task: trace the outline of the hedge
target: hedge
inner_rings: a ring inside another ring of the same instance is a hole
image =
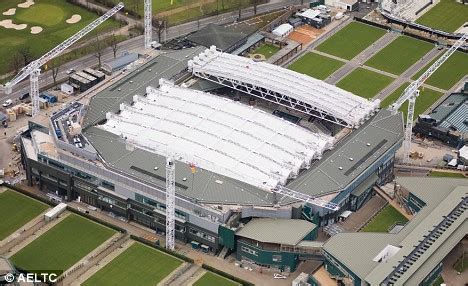
[[[174,256],[189,263],[194,263],[194,260],[186,256],[167,249],[158,245],[155,244],[143,238],[133,235],[129,236],[134,240],[144,244],[150,247],[152,247],[158,250],[168,254],[172,256]]]
[[[254,284],[239,278],[218,269],[210,266],[206,264],[202,264],[202,268],[203,268],[217,274],[226,278],[232,280],[245,286],[253,286]]]

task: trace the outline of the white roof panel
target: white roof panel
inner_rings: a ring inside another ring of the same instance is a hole
[[[148,88],[148,93],[146,97],[135,96],[133,105],[121,104],[119,115],[107,114],[107,123],[99,127],[122,137],[137,146],[165,156],[169,151],[182,161],[193,163],[201,168],[225,175],[264,189],[273,189],[278,184],[285,184],[288,179],[298,174],[299,170],[310,165],[311,161],[321,157],[322,152],[332,146],[333,137],[316,134],[275,116],[231,100],[162,82],[159,90]]]
[[[220,52],[214,46],[197,56],[188,63],[189,69],[196,75],[209,79],[213,77],[227,79],[239,83],[246,83],[252,86],[262,88],[271,91],[275,94],[280,94],[309,105],[320,111],[344,121],[350,126],[357,127],[373,114],[379,108],[380,100],[370,101],[334,86],[308,76],[271,64],[263,62],[255,62],[251,59]]]

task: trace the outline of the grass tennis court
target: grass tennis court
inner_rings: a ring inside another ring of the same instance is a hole
[[[357,22],[352,22],[336,33],[317,47],[317,50],[349,60],[353,58],[386,33],[385,30],[368,25]]]
[[[460,178],[467,178],[461,173],[455,173],[447,172],[435,171],[431,171],[429,174],[430,177],[443,177]]]
[[[387,205],[360,231],[365,232],[388,232],[390,227],[391,227],[397,223],[405,224],[408,221],[405,216],[404,216],[391,205]]]
[[[441,67],[428,79],[426,81],[427,84],[447,90],[453,86],[459,81],[467,74],[468,58],[468,54],[458,51],[456,51]],[[436,58],[415,74],[412,78],[416,79],[432,65],[437,59]]]
[[[210,286],[214,285],[219,286],[234,286],[239,285],[239,284],[231,280],[230,280],[218,275],[211,272],[206,272],[203,276],[194,283],[193,286]]]
[[[265,43],[253,51],[253,54],[262,54],[267,59],[271,57],[273,55],[281,49],[278,46],[270,44]]]
[[[351,92],[364,98],[369,99],[373,97],[381,90],[390,84],[394,79],[390,77],[383,75],[377,73],[372,71],[361,68],[357,68],[342,80],[338,82],[336,86]]]
[[[71,214],[59,223],[33,241],[10,258],[16,267],[26,270],[66,270],[108,239],[115,233],[115,231],[74,214]]]
[[[389,72],[396,75],[399,75],[405,71],[433,48],[434,46],[430,43],[405,36],[400,36],[367,61],[365,64],[383,71]]]
[[[427,88],[420,89],[420,96],[416,100],[416,104],[414,112],[414,119],[417,119],[418,115],[423,113],[443,95],[443,93]],[[392,104],[396,100],[401,96],[404,90],[410,83],[405,83],[394,91],[394,92],[385,98],[381,103],[381,107],[385,108]],[[408,106],[406,101],[400,108],[399,110],[403,112],[405,121],[406,121],[407,111]]]
[[[180,260],[163,253],[155,249],[136,242],[82,284],[83,286],[100,285],[134,285],[145,286],[156,285],[174,270],[182,264]]]
[[[345,64],[345,63],[313,52],[309,52],[301,57],[289,66],[288,69],[322,80],[325,79]]]
[[[19,193],[9,190],[0,193],[0,241],[7,237],[48,208],[48,205],[42,203]]]
[[[440,30],[448,32],[454,32],[464,24],[468,19],[468,6],[460,3],[455,0],[440,0],[440,2],[435,6],[416,20],[417,23],[434,28]]]

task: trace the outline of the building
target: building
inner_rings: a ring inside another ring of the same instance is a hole
[[[176,153],[176,236],[179,240],[201,245],[206,249],[216,252],[225,247],[237,251],[237,242],[243,240],[239,222],[245,223],[253,218],[297,220],[311,230],[335,222],[343,211],[358,209],[369,197],[373,184],[383,184],[391,180],[395,152],[401,146],[403,135],[403,119],[401,113],[394,114],[386,110],[375,112],[375,104],[355,99],[366,112],[352,108],[351,120],[356,129],[351,129],[337,142],[330,136],[314,132],[272,115],[273,111],[250,107],[224,98],[177,86],[172,83],[194,81],[187,72],[188,61],[201,53],[205,48],[197,47],[163,54],[141,66],[93,97],[86,108],[72,106],[55,115],[47,127],[32,124],[21,140],[22,158],[29,184],[38,186],[45,192],[54,192],[66,200],[79,200],[126,219],[140,223],[160,233],[165,231],[165,165],[168,140],[175,139],[172,150]],[[286,188],[337,205],[340,209],[334,213],[322,205],[314,205],[272,192],[279,183]],[[75,117],[74,122],[82,122],[84,148],[76,147],[63,128],[64,117]],[[314,236],[294,234],[295,243],[275,243],[277,248],[317,249],[317,244],[301,242]],[[274,265],[292,270],[296,264],[270,262]],[[295,263],[313,255],[296,253]],[[63,139],[48,130],[60,128]],[[208,150],[204,147],[217,141],[222,142]],[[350,93],[337,98],[342,102],[345,97],[353,98]],[[274,73],[286,72],[275,67]],[[269,243],[259,238],[256,242]]]
[[[330,6],[333,7],[339,8],[348,11],[357,11],[359,8],[359,1],[355,0],[325,0],[325,4]]]
[[[112,60],[111,60],[104,62],[101,69],[106,73],[108,74],[112,74],[112,73],[123,69],[129,65],[130,64],[138,60],[138,54],[136,53],[132,53],[124,52],[122,55]]]
[[[413,128],[413,132],[440,140],[450,146],[460,148],[468,139],[468,119],[466,115],[468,114],[468,93],[461,92],[463,93],[452,93],[441,103],[428,114],[420,115],[417,122]]]
[[[468,179],[458,179],[418,177],[404,177],[397,180],[397,191],[405,202],[405,206],[416,215],[397,233],[339,233],[329,239],[323,246],[325,266],[331,277],[349,285],[431,285],[441,274],[444,257],[468,234],[468,196]]]
[[[282,219],[260,218],[255,218],[235,233],[237,253],[236,251],[237,260],[243,263],[248,263],[267,268],[275,268],[281,271],[292,272],[296,270],[299,261],[313,259],[321,260],[322,256],[321,251],[323,243],[314,241],[317,236],[318,228],[315,224],[299,219]]]
[[[229,53],[237,49],[245,44],[249,35],[243,32],[235,30],[229,27],[220,26],[212,23],[206,26],[198,31],[188,36],[187,40],[194,45],[202,46],[207,47],[214,45],[220,49],[221,51]]]

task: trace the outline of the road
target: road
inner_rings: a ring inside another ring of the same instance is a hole
[[[222,25],[234,22],[238,16],[238,10],[205,18],[198,21],[194,21],[168,28],[167,31],[167,40],[184,36],[206,26],[211,23],[214,23]],[[93,55],[88,55],[74,61],[64,64],[59,70],[57,77],[57,82],[67,78],[66,70],[70,69],[81,70],[98,64],[97,58]],[[23,94],[29,92],[29,77],[17,85],[12,89],[15,91],[7,95],[4,91],[0,91],[0,101],[2,102],[8,99],[12,99],[14,101],[18,101],[18,97]],[[257,14],[260,14],[280,9],[285,6],[301,3],[297,0],[280,0],[282,1],[273,0],[268,3],[257,6]],[[142,50],[144,43],[143,36],[139,36],[123,42],[119,44],[119,52],[126,51]],[[51,70],[41,75],[39,85],[43,87],[53,82]],[[106,48],[100,61],[104,62],[113,58],[113,53],[111,48]],[[242,19],[254,16],[253,7],[243,9],[241,15]]]

